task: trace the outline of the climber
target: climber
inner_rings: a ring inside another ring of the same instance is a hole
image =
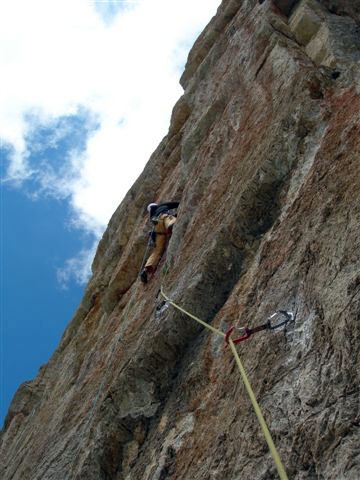
[[[163,204],[150,203],[147,208],[150,220],[153,225],[153,229],[150,235],[154,245],[154,249],[141,271],[140,278],[143,283],[147,283],[148,279],[148,273],[153,274],[159,262],[166,247],[167,240],[171,235],[173,226],[176,220],[176,214],[172,215],[168,211],[177,209],[179,202],[168,202]]]

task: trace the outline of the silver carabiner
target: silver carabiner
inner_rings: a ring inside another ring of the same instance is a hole
[[[267,327],[271,330],[274,330],[294,321],[295,317],[293,313],[294,312],[289,312],[285,310],[279,310],[275,312],[268,318],[269,323],[269,327]],[[271,319],[280,315],[286,318],[285,319],[281,321],[280,321],[274,325],[272,324]]]

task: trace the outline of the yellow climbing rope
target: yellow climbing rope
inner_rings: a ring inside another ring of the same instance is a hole
[[[248,394],[261,427],[275,464],[280,478],[282,480],[288,480],[286,472],[272,438],[261,410],[249,381],[234,343],[230,336],[229,340],[229,344]],[[226,337],[226,334],[203,321],[185,310],[170,299],[164,292],[161,286],[161,293],[167,302],[177,309],[216,334],[224,338]]]

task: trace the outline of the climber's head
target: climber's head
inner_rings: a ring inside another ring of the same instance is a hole
[[[157,207],[157,203],[149,203],[149,204],[146,209],[149,213]]]

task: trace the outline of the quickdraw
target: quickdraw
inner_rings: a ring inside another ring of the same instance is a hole
[[[274,330],[286,325],[291,322],[295,321],[295,317],[292,312],[288,312],[284,310],[278,310],[269,317],[266,323],[253,328],[241,327],[240,330],[244,330],[245,333],[241,336],[231,341],[235,344],[237,344],[248,339],[255,333],[265,330]],[[229,345],[229,340],[231,336],[235,329],[233,325],[225,334],[225,343]],[[285,319],[274,324],[270,321],[275,317],[279,315],[279,314],[286,318]]]

